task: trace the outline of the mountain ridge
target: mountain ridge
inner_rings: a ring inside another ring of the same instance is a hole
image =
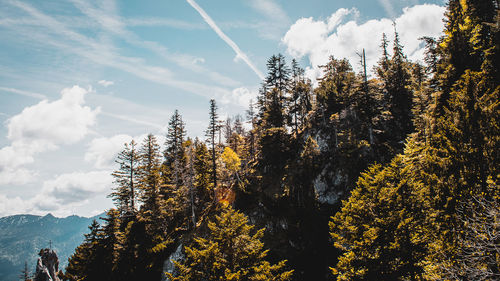
[[[100,221],[104,213],[91,217],[83,217],[75,215],[59,218],[49,213],[43,216],[28,214],[22,214],[0,217],[0,281],[16,280],[24,265],[27,260],[29,270],[34,271],[40,249],[52,247],[57,253],[63,269],[66,266],[68,258],[74,250],[84,239],[84,234],[88,232],[88,225],[95,219]]]

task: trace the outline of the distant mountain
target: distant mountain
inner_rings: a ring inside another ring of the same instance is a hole
[[[68,257],[72,254],[75,248],[82,242],[84,238],[83,234],[88,233],[88,227],[93,219],[99,219],[103,214],[94,217],[88,218],[76,216],[69,216],[65,218],[57,218],[50,214],[45,216],[27,215],[17,215],[0,218],[0,281],[10,281],[19,280],[18,276],[27,260],[29,269],[34,272],[39,251],[43,248],[48,248],[51,240],[52,247],[57,253],[61,264],[59,265],[60,269],[66,266]]]

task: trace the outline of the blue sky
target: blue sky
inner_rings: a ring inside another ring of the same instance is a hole
[[[313,82],[321,73],[317,66],[324,63],[330,55],[349,58],[357,70],[356,53],[366,48],[368,64],[373,65],[378,59],[381,34],[386,31],[392,39],[394,21],[408,57],[413,60],[422,60],[423,49],[417,38],[423,36],[439,36],[443,27],[444,1],[395,0],[311,1],[248,0],[88,1],[83,0],[51,1],[0,0],[0,216],[21,213],[45,214],[50,212],[58,216],[76,214],[88,216],[99,213],[112,206],[107,196],[112,185],[113,159],[124,143],[133,138],[140,142],[146,133],[153,133],[162,141],[168,119],[175,109],[179,110],[187,124],[188,135],[201,137],[207,124],[209,98],[216,98],[222,118],[244,113],[250,99],[254,99],[262,77],[266,73],[265,62],[272,54],[283,53],[288,59],[297,58]]]

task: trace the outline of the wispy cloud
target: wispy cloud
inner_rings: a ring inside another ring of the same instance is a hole
[[[248,3],[252,8],[260,14],[264,16],[264,18],[259,20],[255,27],[261,37],[265,39],[279,40],[287,30],[290,25],[291,21],[287,14],[278,3],[274,0],[249,0]]]
[[[204,25],[175,19],[167,18],[132,18],[130,19],[126,19],[125,22],[127,26],[154,26],[169,27],[178,29],[193,30],[203,29],[207,28]]]
[[[146,64],[142,58],[124,56],[120,54],[118,49],[107,40],[98,41],[75,31],[53,17],[47,15],[29,4],[14,0],[8,2],[13,6],[18,8],[29,14],[31,18],[37,21],[36,32],[32,29],[19,29],[20,33],[30,34],[30,40],[36,40],[42,44],[53,46],[67,52],[71,52],[95,63],[124,71],[146,80],[173,87],[198,95],[210,97],[226,94],[231,91],[225,88],[180,79],[168,68]],[[115,19],[103,15],[101,19],[103,25],[117,34],[126,34],[123,23]],[[158,46],[152,43],[151,46]]]
[[[8,92],[16,94],[30,97],[42,100],[47,99],[47,98],[45,95],[38,93],[22,90],[17,89],[13,88],[4,87],[0,87],[0,92]]]
[[[107,87],[113,85],[114,83],[113,81],[101,80],[97,82],[99,83],[97,84],[103,85],[101,86]]]
[[[270,18],[274,18],[280,21],[284,22],[289,21],[289,18],[285,12],[275,1],[271,0],[250,0],[251,4],[256,10]]]
[[[186,54],[170,52],[167,48],[156,42],[141,39],[134,33],[127,29],[127,20],[123,19],[117,14],[115,1],[108,1],[106,5],[99,7],[95,7],[91,5],[86,1],[78,0],[71,0],[80,11],[91,19],[97,22],[104,30],[120,37],[125,40],[130,44],[149,50],[155,53],[168,61],[172,62],[181,67],[198,73],[206,75],[214,82],[221,85],[234,87],[241,84],[240,83],[228,77],[214,71],[206,68],[195,62],[199,61],[204,59]],[[175,25],[183,25],[189,23],[166,19],[162,19],[162,23],[170,22]],[[155,19],[153,22],[159,23],[160,19]]]
[[[141,125],[143,125],[154,128],[159,130],[163,129],[163,126],[158,124],[142,120],[138,119],[128,116],[102,111],[101,114],[102,115],[106,116],[125,121],[135,123]]]
[[[391,0],[378,0],[379,2],[383,7],[388,16],[392,19],[396,18],[395,17],[395,13],[393,5],[391,2]]]
[[[231,47],[236,54],[238,59],[242,59],[255,73],[260,79],[264,79],[264,75],[260,72],[250,60],[246,54],[239,48],[237,44],[233,41],[222,31],[208,14],[193,0],[186,0],[202,17],[205,21],[216,33],[223,41]]]

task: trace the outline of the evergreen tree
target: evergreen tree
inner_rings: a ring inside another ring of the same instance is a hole
[[[136,149],[136,144],[133,139],[129,144],[125,144],[125,148],[118,154],[116,162],[120,165],[119,170],[113,172],[112,175],[115,179],[116,186],[113,188],[114,190],[110,195],[118,209],[123,214],[134,214],[136,211],[136,205],[135,203],[138,191],[138,175],[139,155]]]
[[[315,197],[314,188],[312,184],[318,173],[320,152],[316,141],[310,136],[309,136],[306,141],[302,150],[298,161],[297,162],[298,167],[296,171],[293,171],[296,177],[292,185],[291,195],[294,202],[299,206],[305,208],[314,209],[314,201]]]
[[[320,67],[323,69],[324,75],[320,81],[320,84],[316,91],[317,98],[319,105],[324,112],[323,114],[325,118],[329,118],[333,114],[340,113],[340,111],[346,108],[350,103],[350,98],[355,82],[355,75],[350,64],[346,59],[338,60],[331,57],[330,58],[327,64]]]
[[[217,111],[217,106],[215,100],[211,98],[210,102],[209,119],[209,125],[206,131],[207,142],[210,148],[211,157],[212,165],[211,169],[212,175],[212,179],[214,191],[217,187],[217,163],[216,165],[217,160],[216,153],[217,155],[216,148],[216,136],[220,129]]]
[[[344,202],[341,210],[335,215],[330,223],[331,233],[335,247],[343,251],[332,271],[338,280],[421,280],[423,269],[419,264],[425,253],[424,245],[419,236],[421,232],[414,216],[418,213],[412,203],[411,196],[412,189],[407,177],[404,173],[401,157],[397,157],[385,169],[378,165],[374,165],[360,177],[356,187],[351,193],[349,200]]]
[[[293,271],[284,271],[285,261],[272,265],[265,259],[268,253],[261,241],[265,229],[255,231],[253,226],[248,224],[248,220],[246,216],[230,207],[223,209],[221,213],[215,217],[215,220],[208,223],[208,232],[206,236],[194,238],[194,243],[190,246],[185,248],[186,258],[183,263],[174,262],[179,272],[178,276],[167,273],[169,280],[187,280],[192,281],[205,280],[288,280],[291,278]]]
[[[68,260],[68,264],[65,269],[64,280],[73,281],[81,280],[83,281],[98,280],[98,271],[97,262],[98,256],[96,255],[99,244],[99,239],[101,235],[101,229],[99,223],[94,219],[92,223],[89,227],[90,232],[84,235],[85,237],[84,242],[75,249],[75,251]],[[100,262],[99,268],[103,265]]]
[[[194,164],[195,176],[195,185],[199,198],[198,203],[202,204],[206,202],[210,202],[213,195],[212,176],[210,167],[211,165],[209,152],[206,146],[203,142],[196,140],[194,144],[195,144],[195,156],[193,166]],[[199,209],[203,209],[206,207],[201,205]]]
[[[161,159],[160,148],[154,135],[149,134],[144,141],[139,151],[138,177],[140,182],[139,187],[141,190],[141,201],[145,203],[147,207],[152,209],[156,214],[159,197],[159,190],[161,183],[161,176],[160,172],[161,168]]]
[[[393,53],[391,58],[389,59],[386,48],[388,43],[384,33],[382,42],[383,56],[376,69],[379,77],[382,82],[382,89],[383,94],[384,108],[389,115],[386,118],[389,122],[388,130],[390,134],[389,138],[399,150],[402,150],[403,142],[407,135],[413,131],[412,120],[412,108],[413,94],[411,91],[411,78],[409,70],[409,65],[405,56],[402,50],[402,46],[399,41],[399,35],[395,30],[395,38],[393,44]]]
[[[286,123],[286,116],[285,112],[287,95],[289,89],[290,79],[290,71],[286,63],[284,56],[280,54],[276,55],[273,55],[267,62],[268,73],[265,79],[264,84],[260,92],[259,101],[259,114],[261,117],[261,122],[263,122],[264,128],[283,127]]]
[[[195,150],[195,144],[191,140],[187,140],[188,144],[186,146],[186,155],[187,161],[185,177],[186,177],[184,181],[189,189],[190,211],[191,221],[193,228],[196,227],[196,211],[195,200],[196,196],[195,175],[195,163],[196,159]]]
[[[298,135],[299,129],[304,123],[306,114],[312,109],[310,94],[311,90],[311,86],[309,82],[304,77],[304,70],[300,68],[296,60],[294,58],[292,61],[292,66],[291,75],[292,73],[290,92],[290,99],[289,114],[293,117],[289,119],[290,123],[289,125],[293,128],[295,135]]]
[[[253,159],[255,155],[256,147],[255,143],[256,141],[256,133],[257,117],[254,110],[254,105],[252,101],[251,100],[249,104],[249,108],[246,112],[247,121],[251,126],[251,128],[248,134],[248,146],[249,146],[248,150],[250,158],[251,159]]]
[[[182,175],[184,166],[183,159],[184,157],[183,144],[185,136],[186,136],[185,125],[180,114],[175,110],[169,122],[167,136],[166,136],[164,156],[165,158],[165,162],[164,181],[167,183],[171,183],[177,187],[182,184]]]
[[[470,0],[450,0],[447,7],[445,25],[445,36],[439,40],[439,58],[437,68],[439,79],[439,86],[440,90],[435,107],[435,114],[442,115],[444,112],[444,108],[448,106],[448,102],[454,83],[464,74],[467,69],[474,71],[478,71],[483,65],[487,56],[484,55],[492,52],[492,50],[499,47],[491,44],[495,23],[498,27],[497,19],[498,1],[494,0],[486,0],[482,1]],[[496,61],[490,61],[498,63],[498,56]],[[494,70],[498,74],[498,70]]]
[[[32,277],[32,273],[29,271],[27,261],[25,261],[23,270],[22,270],[20,275],[19,276],[20,279],[24,281],[31,281],[33,276]]]
[[[407,60],[402,51],[403,46],[399,43],[399,35],[395,30],[395,37],[394,41],[393,54],[390,62],[390,66],[385,81],[385,87],[387,91],[389,105],[389,109],[395,122],[398,132],[393,132],[393,134],[399,134],[399,140],[404,140],[408,134],[412,131],[412,102],[413,96],[410,90],[411,78],[408,68]]]

